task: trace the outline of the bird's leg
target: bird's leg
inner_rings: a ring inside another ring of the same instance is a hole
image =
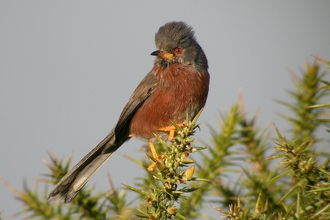
[[[160,131],[169,132],[168,141],[171,141],[173,139],[176,129],[177,128],[173,125],[169,125],[171,126],[165,126],[158,129]],[[176,126],[182,127],[183,127],[183,126],[182,122],[181,124],[179,124]]]
[[[152,156],[154,158],[152,163],[147,169],[148,171],[152,171],[156,168],[160,170],[161,170],[164,164],[164,158],[165,160],[164,156],[162,156],[158,155],[155,149],[154,144],[150,141],[149,140],[149,145]],[[155,159],[156,161],[156,162],[154,161]]]
[[[149,143],[150,150],[153,157],[157,159],[158,155],[155,149],[153,142],[149,141],[148,143]]]
[[[149,140],[149,145],[151,153],[153,158],[157,160],[157,162],[152,162],[152,164],[147,168],[149,172],[150,171],[154,170],[154,168],[158,168],[159,169],[163,166],[164,160],[164,156],[159,156],[157,153],[153,143],[150,141]],[[168,141],[170,141],[174,138],[175,130],[176,132],[176,127],[173,125],[169,126],[165,126],[158,129],[158,131],[169,132]],[[183,127],[183,123],[179,124],[176,126]]]

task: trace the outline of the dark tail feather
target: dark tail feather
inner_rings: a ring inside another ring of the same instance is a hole
[[[107,136],[91,151],[78,163],[59,181],[55,187],[50,193],[48,199],[59,194],[60,194],[66,204],[72,201],[96,171],[109,159],[113,152],[119,148],[122,142],[119,144],[115,144],[115,136],[113,131],[111,131],[108,136]]]

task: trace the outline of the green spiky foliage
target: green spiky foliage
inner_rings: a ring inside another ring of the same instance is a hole
[[[262,141],[268,139],[254,127],[253,119],[244,124],[244,113],[239,116],[243,130],[239,139],[245,146],[245,161],[249,163],[242,169],[244,173],[238,184],[241,191],[238,200],[229,206],[229,210],[222,208],[214,208],[229,219],[330,219],[330,194],[329,139],[321,138],[319,130],[329,125],[329,103],[321,103],[330,96],[329,83],[323,80],[328,72],[322,72],[320,65],[315,62],[314,64],[307,63],[306,69],[299,77],[293,74],[294,90],[288,92],[294,101],[289,102],[277,101],[291,110],[291,115],[280,115],[291,123],[291,128],[285,137],[278,127],[274,126],[277,136],[275,140],[274,152]],[[272,156],[266,157],[266,148],[268,148]],[[269,162],[277,162],[271,166]]]

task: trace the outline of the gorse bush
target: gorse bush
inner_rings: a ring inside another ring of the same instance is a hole
[[[50,162],[43,161],[50,171],[32,188],[26,185],[22,191],[15,189],[8,183],[3,180],[25,207],[19,214],[31,219],[199,219],[213,219],[207,215],[211,212],[205,209],[205,202],[212,204],[212,212],[218,212],[219,218],[236,219],[330,219],[330,182],[329,152],[330,134],[323,137],[319,134],[329,132],[330,117],[330,83],[326,81],[327,71],[322,69],[325,65],[329,66],[330,62],[318,58],[313,64],[307,63],[305,71],[299,76],[293,75],[293,88],[288,92],[292,101],[275,100],[292,111],[289,115],[281,115],[290,125],[290,131],[283,130],[275,124],[262,128],[256,124],[258,113],[250,117],[245,113],[242,99],[233,105],[229,111],[220,113],[219,128],[210,128],[211,146],[194,146],[193,134],[198,128],[197,117],[192,121],[186,120],[183,127],[177,126],[177,133],[171,142],[158,141],[144,159],[134,161],[146,171],[144,175],[138,178],[134,185],[125,185],[125,189],[116,191],[109,176],[110,189],[97,195],[92,188],[85,187],[70,204],[64,205],[59,197],[47,201],[47,196],[52,185],[56,184],[69,169],[71,158],[66,161],[60,160],[50,153]],[[137,192],[137,198],[134,202],[127,199],[127,191]],[[45,183],[44,192],[40,194],[40,182]],[[199,159],[195,161],[190,158],[191,154],[199,155]]]

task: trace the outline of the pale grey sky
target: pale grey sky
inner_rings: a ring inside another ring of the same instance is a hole
[[[247,112],[251,114],[260,109],[258,121],[262,127],[273,121],[283,131],[288,127],[275,113],[288,110],[272,101],[276,99],[289,99],[284,90],[291,88],[289,69],[299,74],[299,69],[304,69],[305,60],[312,60],[312,54],[330,59],[330,1],[322,1],[188,1],[97,1],[0,1],[0,87],[1,91],[0,152],[0,174],[21,191],[24,177],[29,186],[33,187],[35,178],[48,171],[40,160],[45,159],[49,161],[47,152],[51,151],[58,157],[67,159],[74,152],[73,164],[77,162],[103,138],[115,124],[122,109],[132,92],[140,81],[151,69],[154,57],[149,54],[155,50],[154,35],[160,26],[169,21],[185,21],[194,28],[198,42],[203,48],[209,60],[211,84],[208,102],[200,119],[202,131],[197,133],[198,138],[208,141],[210,137],[206,124],[217,126],[215,119],[219,110],[228,109],[236,102],[239,89],[243,93]],[[89,185],[95,184],[98,191],[109,189],[105,170],[110,171],[116,186],[120,189],[122,183],[131,184],[143,171],[133,163],[123,158],[121,154],[140,158],[145,155],[139,151],[142,141],[132,140],[120,148],[117,152],[90,181]],[[0,184],[0,209],[5,220],[21,209],[13,194]],[[208,207],[205,212],[214,216],[219,214]]]

